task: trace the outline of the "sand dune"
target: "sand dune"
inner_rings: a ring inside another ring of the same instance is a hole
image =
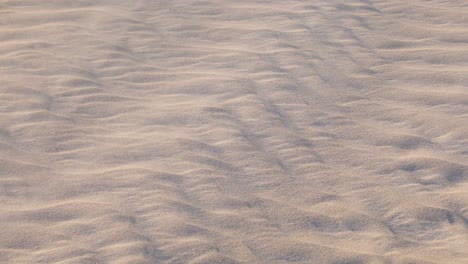
[[[149,1],[87,0],[74,1],[0,0],[0,16],[0,263],[280,263],[385,264],[468,263],[468,5],[467,1],[335,0],[328,1],[166,0]]]

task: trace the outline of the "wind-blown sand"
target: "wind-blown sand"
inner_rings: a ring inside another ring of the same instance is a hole
[[[468,263],[468,2],[464,0],[441,1],[357,0],[304,1],[174,0],[52,0],[0,0],[0,263],[271,263],[331,263],[335,264],[394,263]]]

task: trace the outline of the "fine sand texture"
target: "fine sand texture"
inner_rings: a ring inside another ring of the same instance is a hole
[[[0,263],[225,264],[329,264],[468,264],[468,0],[132,0],[0,0]]]

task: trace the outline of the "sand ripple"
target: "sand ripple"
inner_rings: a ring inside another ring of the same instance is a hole
[[[72,1],[0,0],[0,203],[0,263],[311,263],[359,264],[370,263],[468,263],[468,6],[465,1],[336,0],[328,1],[167,0],[149,1]]]

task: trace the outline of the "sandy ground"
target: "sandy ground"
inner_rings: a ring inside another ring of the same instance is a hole
[[[387,264],[468,263],[468,2],[464,0],[360,0],[303,1],[203,0],[0,0],[0,263],[157,263],[184,264],[277,263]]]

